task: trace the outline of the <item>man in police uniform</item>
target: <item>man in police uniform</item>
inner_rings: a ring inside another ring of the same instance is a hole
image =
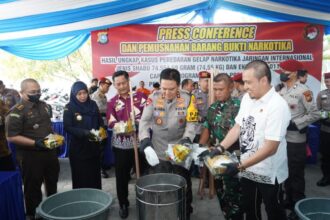
[[[285,189],[286,197],[285,204],[286,208],[293,209],[295,203],[301,199],[306,198],[304,193],[305,189],[304,171],[306,156],[306,132],[308,125],[318,120],[320,115],[312,96],[312,93],[306,85],[300,83],[297,75],[297,71],[303,69],[303,65],[299,61],[293,60],[287,60],[280,63],[281,73],[280,78],[283,83],[283,87],[278,93],[285,99],[289,106],[291,113],[291,120],[287,130],[286,138],[287,144],[289,176],[285,183]],[[295,218],[294,210],[290,215],[294,220]]]
[[[20,98],[20,97],[19,93],[15,90],[14,89],[10,89],[6,88],[3,82],[3,81],[0,80],[0,98],[3,102],[9,109],[13,106],[18,102],[19,102]]]
[[[47,149],[44,143],[44,138],[52,132],[52,129],[50,117],[51,111],[49,106],[45,102],[39,101],[41,95],[40,86],[36,80],[32,79],[24,79],[21,84],[21,91],[22,99],[9,113],[6,118],[6,128],[7,140],[15,144],[17,148],[17,154],[22,156],[22,170],[24,189],[24,193],[26,208],[26,214],[30,219],[34,219],[35,211],[36,208],[42,200],[42,193],[41,188],[42,182],[44,182],[47,196],[57,193],[57,185],[59,173],[59,161],[58,161],[56,149]]]
[[[109,89],[112,84],[110,80],[105,77],[102,77],[99,82],[99,86],[96,92],[95,92],[90,95],[91,99],[95,101],[99,109],[101,115],[104,122],[104,125],[107,125],[106,113],[107,111],[107,99],[106,94],[108,93]],[[107,172],[106,171],[105,167],[102,167],[101,172],[103,178],[109,178],[109,176]],[[104,149],[107,145],[106,143],[102,145],[101,154],[101,165],[103,165],[102,160],[103,162],[104,153]]]
[[[202,131],[202,126],[205,120],[206,114],[207,116],[208,102],[208,94],[209,90],[208,86],[210,77],[210,73],[206,71],[203,71],[199,72],[199,84],[200,88],[199,89],[194,91],[193,94],[195,98],[197,106],[198,112],[198,123],[199,121],[196,131],[196,136],[194,142],[197,143],[199,142],[199,138]]]
[[[329,145],[330,141],[330,72],[324,74],[324,81],[327,88],[327,89],[320,91],[317,97],[317,106],[318,108],[321,112],[321,120],[320,143],[320,152],[322,157],[321,160],[321,168],[323,175],[322,179],[320,179],[317,183],[317,185],[322,187],[325,186],[330,185],[330,149]]]
[[[189,171],[185,168],[177,165],[173,165],[166,161],[165,151],[167,150],[168,144],[191,144],[195,136],[195,132],[197,119],[197,109],[191,101],[191,97],[186,93],[179,90],[180,82],[180,73],[175,69],[166,68],[161,72],[160,77],[161,91],[157,91],[150,95],[140,121],[139,128],[140,151],[142,151],[149,146],[153,147],[157,155],[161,162],[156,166],[151,168],[152,172],[173,172],[182,176],[187,180],[186,211],[187,219],[189,219],[192,209],[191,205],[192,199],[191,180]],[[150,140],[149,128],[153,130],[152,140]]]
[[[242,79],[242,73],[236,73],[233,77],[232,75],[232,79],[234,82],[234,89],[232,93],[232,97],[237,98],[240,100],[242,100],[242,98],[245,93],[244,87],[244,83]]]

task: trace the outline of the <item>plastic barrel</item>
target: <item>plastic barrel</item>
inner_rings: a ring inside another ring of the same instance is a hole
[[[100,190],[96,189],[82,188],[84,189],[75,189],[53,195],[49,197],[45,200],[37,207],[36,211],[36,215],[44,219],[59,220],[74,220],[78,219],[91,220],[89,219],[98,220],[103,220],[107,219],[110,206],[112,202],[112,196],[109,194]]]
[[[181,220],[185,220],[186,216],[186,182],[184,178],[180,176],[175,174],[163,173],[158,173],[144,176],[138,179],[136,183],[136,195],[137,215],[137,219],[142,220],[174,220],[172,219]]]
[[[301,220],[329,220],[330,218],[330,199],[328,198],[307,198],[301,200],[296,203],[295,207],[295,211]]]

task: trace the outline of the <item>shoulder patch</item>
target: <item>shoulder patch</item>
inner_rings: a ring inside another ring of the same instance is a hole
[[[21,110],[25,109],[24,108],[24,105],[20,104],[16,106],[16,109]]]
[[[148,105],[152,104],[153,100],[149,97],[146,102],[146,106],[150,106]]]
[[[312,100],[312,92],[309,90],[308,90],[303,93],[303,94],[305,98],[305,99],[307,102],[311,102]]]

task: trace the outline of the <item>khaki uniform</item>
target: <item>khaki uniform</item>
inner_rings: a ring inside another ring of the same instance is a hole
[[[139,128],[139,139],[142,140],[150,136],[149,132],[149,128],[151,128],[153,132],[152,143],[158,156],[161,160],[165,160],[165,151],[167,150],[168,144],[174,144],[179,142],[183,138],[188,137],[192,141],[195,136],[196,130],[196,123],[188,122],[186,120],[186,116],[188,107],[190,103],[190,96],[184,92],[180,92],[180,97],[176,98],[171,101],[166,101],[162,96],[161,92],[157,91],[149,96],[146,107],[145,107],[140,121]]]
[[[317,97],[317,106],[318,110],[326,112],[326,113],[323,114],[327,114],[328,118],[328,119],[323,120],[321,126],[321,131],[323,131],[329,133],[330,133],[330,91],[329,89],[325,89],[325,90],[320,91]]]
[[[50,150],[39,150],[26,146],[20,145],[16,145],[17,153],[22,159],[22,171],[24,187],[24,194],[26,206],[26,211],[27,215],[35,215],[35,209],[42,200],[42,196],[41,187],[43,181],[46,189],[47,196],[57,193],[57,184],[59,173],[59,164],[56,149]],[[51,111],[50,107],[44,102],[33,103],[22,99],[8,114],[6,117],[6,133],[8,137],[21,136],[27,137],[34,140],[42,139],[52,132],[50,117]]]
[[[193,92],[194,97],[195,95],[196,104],[198,111],[198,120],[199,122],[196,129],[196,134],[200,135],[202,131],[202,126],[204,122],[207,115],[208,105],[208,93],[205,93],[199,89]]]
[[[16,90],[12,89],[5,88],[2,94],[0,94],[0,98],[5,104],[9,108],[13,107],[16,103],[18,103],[20,99],[20,95],[19,94]]]
[[[150,137],[149,129],[152,128],[152,143],[157,154],[157,155],[161,161],[158,165],[149,169],[149,173],[175,173],[185,178],[187,183],[186,204],[186,213],[188,217],[192,211],[191,202],[192,204],[192,184],[189,170],[177,165],[172,165],[167,161],[165,161],[165,150],[167,150],[168,144],[176,144],[182,139],[188,137],[192,142],[196,132],[196,122],[187,121],[187,117],[191,116],[190,109],[194,111],[194,120],[197,121],[197,112],[195,105],[191,101],[191,96],[184,92],[179,92],[179,95],[174,100],[168,101],[164,99],[161,92],[157,91],[149,96],[140,121],[139,128],[139,140]]]
[[[278,93],[285,99],[289,106],[291,113],[291,121],[294,122],[297,128],[293,128],[289,125],[286,136],[289,174],[288,178],[285,182],[285,190],[287,203],[292,207],[298,201],[305,198],[305,186],[304,171],[306,156],[306,133],[308,125],[318,120],[320,114],[313,99],[312,93],[307,86],[297,81],[292,88],[288,88],[285,83],[283,88]]]
[[[99,88],[97,91],[90,95],[92,100],[94,100],[96,103],[99,109],[100,113],[106,113],[107,109],[107,99],[106,95],[101,92]]]
[[[106,117],[107,107],[107,99],[106,95],[101,92],[99,88],[98,90],[90,95],[90,98],[95,101],[98,107],[101,114],[102,118],[104,121],[104,125],[108,124],[107,123]]]
[[[291,112],[292,120],[296,125],[300,132],[298,130],[294,131],[288,129],[286,137],[287,142],[298,143],[306,143],[306,132],[301,131],[309,126],[312,123],[319,119],[320,113],[317,109],[315,102],[314,102],[312,93],[306,85],[302,84],[297,81],[293,87],[289,88],[285,85],[279,92],[279,93],[287,102],[289,106]]]
[[[330,179],[330,149],[329,145],[330,141],[330,89],[325,89],[327,90],[320,91],[317,97],[317,106],[319,110],[323,111],[325,115],[324,116],[321,120],[320,143],[321,163],[321,168],[323,175],[323,177]],[[324,117],[327,115],[327,118]]]

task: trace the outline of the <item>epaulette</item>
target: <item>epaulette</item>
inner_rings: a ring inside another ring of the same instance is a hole
[[[23,104],[19,104],[14,107],[19,110],[20,110],[20,111],[24,109],[24,105]]]

